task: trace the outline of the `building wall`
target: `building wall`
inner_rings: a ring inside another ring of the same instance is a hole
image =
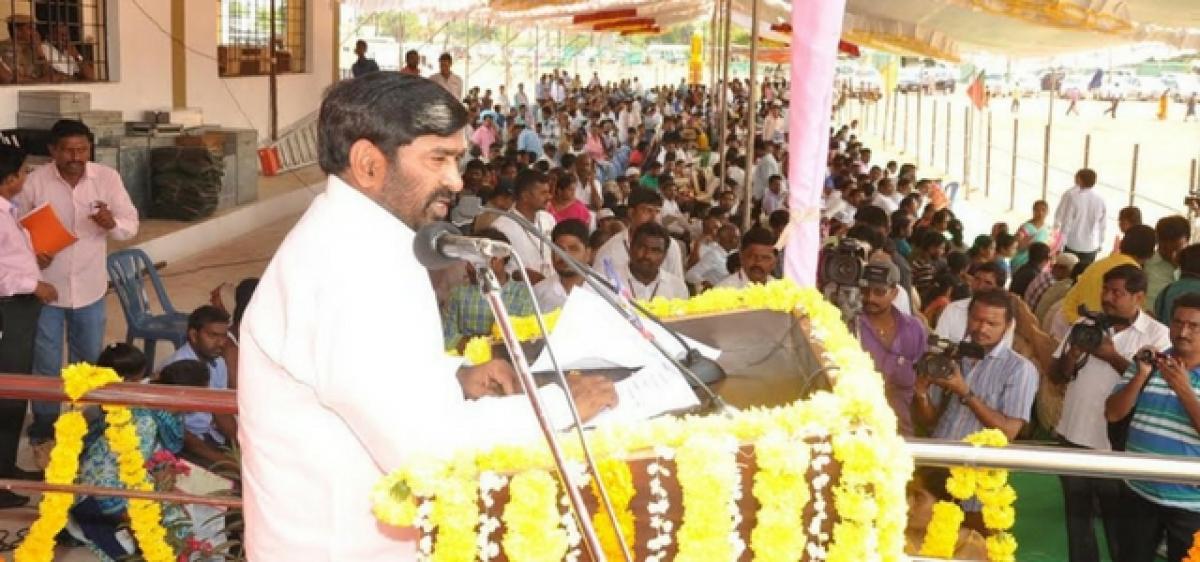
[[[130,0],[108,0],[110,36],[117,38],[110,52],[113,81],[106,83],[80,84],[43,84],[23,86],[0,85],[0,128],[15,128],[19,91],[53,89],[91,92],[93,109],[122,110],[125,120],[141,120],[146,111],[170,108],[172,104],[172,39],[157,27],[171,30],[171,2],[167,0],[138,0],[145,14]],[[217,15],[214,1],[185,1],[186,45],[208,56],[189,51],[186,58],[187,106],[203,109],[205,123],[258,129],[261,140],[269,136],[268,77],[218,78],[216,61]],[[280,130],[318,108],[322,92],[332,82],[335,0],[309,0],[309,32],[307,73],[280,75],[278,101]]]

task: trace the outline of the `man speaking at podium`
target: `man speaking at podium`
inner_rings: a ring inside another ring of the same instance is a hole
[[[461,185],[456,162],[465,149],[466,108],[437,85],[423,78],[382,71],[334,85],[322,103],[319,119],[319,163],[328,176],[326,188],[287,236],[265,272],[242,325],[241,375],[238,393],[243,464],[247,555],[251,561],[390,561],[415,559],[417,531],[389,528],[373,519],[370,502],[371,487],[387,472],[419,456],[507,441],[541,439],[535,419],[524,396],[509,396],[519,389],[510,365],[496,361],[470,369],[444,354],[436,301],[427,273],[413,255],[414,230],[444,217]],[[571,377],[570,389],[585,420],[617,401],[612,383],[600,377]],[[541,392],[552,420],[563,429],[570,419],[563,393],[552,386]]]

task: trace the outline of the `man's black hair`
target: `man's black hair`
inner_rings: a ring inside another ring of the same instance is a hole
[[[466,108],[446,90],[428,79],[391,72],[375,72],[350,80],[341,81],[331,87],[321,105],[318,121],[319,166],[326,174],[340,174],[349,167],[350,148],[357,141],[366,140],[376,145],[390,162],[395,158],[397,149],[410,144],[420,137],[429,135],[448,137],[457,134],[467,125],[469,117]]]
[[[214,323],[229,323],[231,318],[229,314],[211,305],[203,305],[196,309],[189,315],[188,322],[188,330],[202,330],[204,327]]]

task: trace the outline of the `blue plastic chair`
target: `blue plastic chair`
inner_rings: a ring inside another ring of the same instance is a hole
[[[176,311],[170,301],[155,267],[146,253],[139,249],[131,248],[111,253],[107,258],[107,269],[110,280],[121,303],[127,325],[126,343],[132,344],[135,339],[143,339],[148,372],[154,368],[155,343],[160,340],[169,341],[178,349],[186,343],[188,315]],[[146,291],[145,275],[148,275],[163,313],[157,315],[152,313],[150,300]]]

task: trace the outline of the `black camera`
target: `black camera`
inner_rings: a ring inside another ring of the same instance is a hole
[[[1091,321],[1073,324],[1066,339],[1073,346],[1083,351],[1090,353],[1098,349],[1109,331],[1114,327],[1119,325],[1128,324],[1126,320],[1099,312],[1093,312],[1088,310],[1085,305],[1079,305],[1078,312],[1080,316]]]
[[[930,335],[928,339],[929,349],[913,364],[917,374],[935,379],[944,379],[950,377],[954,369],[954,362],[961,358],[981,359],[987,354],[982,346],[971,341],[953,342],[934,335]]]
[[[850,238],[843,238],[838,245],[827,250],[822,259],[821,268],[822,285],[835,284],[845,286],[858,286],[867,268],[868,245],[861,241]]]
[[[1167,354],[1161,352],[1157,352],[1151,349],[1143,349],[1134,354],[1134,361],[1144,364],[1153,365],[1157,364],[1168,356]]]

